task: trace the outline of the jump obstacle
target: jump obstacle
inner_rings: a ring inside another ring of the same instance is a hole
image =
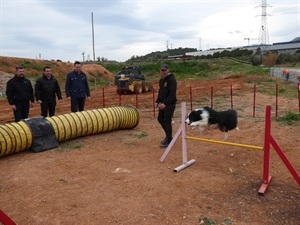
[[[269,175],[270,153],[270,146],[272,146],[300,187],[300,177],[292,165],[287,158],[284,152],[280,148],[271,134],[271,106],[266,106],[265,121],[265,126],[264,147],[250,145],[244,144],[207,139],[195,137],[186,136],[186,126],[185,122],[186,116],[186,103],[182,101],[181,106],[181,124],[179,128],[175,134],[171,142],[164,152],[160,159],[161,164],[163,162],[170,151],[181,134],[182,140],[182,165],[179,166],[173,169],[174,172],[178,172],[188,167],[196,162],[196,160],[192,159],[188,161],[187,152],[187,144],[186,140],[193,140],[212,143],[232,146],[252,149],[264,151],[263,168],[263,175],[262,184],[258,192],[259,195],[264,195],[269,185],[271,180],[271,176]]]

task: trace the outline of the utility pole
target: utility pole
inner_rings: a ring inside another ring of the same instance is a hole
[[[84,58],[85,52],[82,52],[83,59],[83,63],[85,60],[85,56]]]
[[[248,47],[250,44],[250,40],[259,40],[256,38],[245,38],[243,39],[248,41]]]
[[[248,40],[248,47],[250,44],[250,38],[244,38],[244,40]]]
[[[94,38],[94,31],[93,16],[93,12],[91,13],[92,25],[92,38],[93,52],[93,60],[95,63],[95,53]]]
[[[203,50],[202,49],[201,42],[201,38],[199,38],[199,51]]]

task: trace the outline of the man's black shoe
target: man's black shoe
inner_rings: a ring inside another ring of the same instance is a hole
[[[162,142],[161,140],[161,145],[162,145],[168,142],[166,137]]]
[[[169,142],[167,141],[160,145],[161,148],[167,148],[169,144]]]

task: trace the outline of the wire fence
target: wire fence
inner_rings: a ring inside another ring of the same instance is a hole
[[[207,87],[195,87],[191,86],[184,89],[180,88],[180,93],[177,92],[177,106],[176,112],[180,110],[180,102],[187,102],[187,108],[191,110],[201,107],[208,106],[216,110],[221,110],[234,109],[242,112],[242,115],[246,117],[264,117],[264,111],[266,106],[269,105],[273,108],[273,117],[277,117],[286,113],[289,111],[295,111],[300,113],[300,83],[295,90],[295,97],[286,98],[279,93],[280,88],[278,84],[271,88],[261,87],[253,83],[253,87],[249,86],[244,87],[232,85],[226,87],[222,86],[222,87],[212,85]],[[155,107],[155,101],[157,97],[157,92],[154,88],[153,91],[148,93],[123,95],[116,94],[114,90],[102,88],[101,93],[101,107],[107,107],[115,105],[121,106],[124,105],[133,105],[140,110],[142,117],[156,117],[158,111]],[[261,93],[261,91],[271,93],[271,95],[265,95]]]

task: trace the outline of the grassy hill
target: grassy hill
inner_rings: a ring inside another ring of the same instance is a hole
[[[156,80],[159,78],[159,74],[160,64],[167,63],[170,67],[171,72],[173,72],[178,80],[195,79],[214,79],[230,75],[241,76],[253,74],[258,75],[269,74],[269,67],[264,67],[254,66],[250,64],[247,64],[229,59],[212,59],[208,60],[187,60],[185,61],[181,60],[167,61],[163,62],[139,63],[133,64],[141,67],[142,73],[145,74],[147,79],[152,80]],[[120,64],[110,63],[101,63],[101,65],[110,71],[114,73],[120,71]]]
[[[139,63],[133,64],[141,67],[143,73],[150,80],[157,80],[159,76],[159,68],[162,63],[167,63],[170,67],[171,71],[176,75],[177,79],[181,80],[188,79],[214,79],[220,76],[229,75],[269,74],[269,68],[265,67],[254,66],[235,61],[231,59],[211,59],[209,60],[188,60],[186,61],[178,60],[162,62]],[[64,82],[67,73],[73,69],[73,63],[32,59],[23,58],[5,57],[0,56],[0,73],[4,74],[4,73],[13,75],[15,72],[15,67],[19,65],[25,67],[26,77],[34,79],[42,75],[44,65],[45,66],[51,66],[55,77],[62,83]],[[83,64],[82,70],[87,74],[90,81],[94,83],[94,79],[98,80],[96,85],[103,86],[110,84],[114,76],[114,74],[120,71],[122,66],[128,66],[130,65],[115,63],[97,63]]]
[[[206,80],[223,79],[230,76],[241,77],[249,76],[249,83],[252,80],[251,75],[260,76],[265,79],[269,79],[269,67],[255,66],[230,59],[203,59],[201,60],[181,60],[149,62],[140,62],[133,65],[140,66],[143,73],[148,81],[157,81],[159,78],[159,69],[161,64],[166,63],[170,66],[170,69],[175,75],[178,80],[191,80],[195,79]],[[16,66],[20,65],[25,68],[26,76],[34,82],[43,72],[43,66],[51,66],[55,77],[59,80],[59,82],[63,90],[67,73],[73,70],[73,63],[67,62],[50,61],[33,59],[8,57],[4,57],[0,56],[0,90],[2,93],[5,88],[7,80],[14,76]],[[130,66],[130,65],[118,63],[87,63],[83,64],[82,70],[86,73],[92,86],[104,87],[110,85],[114,85],[114,74],[120,71],[122,66]]]

